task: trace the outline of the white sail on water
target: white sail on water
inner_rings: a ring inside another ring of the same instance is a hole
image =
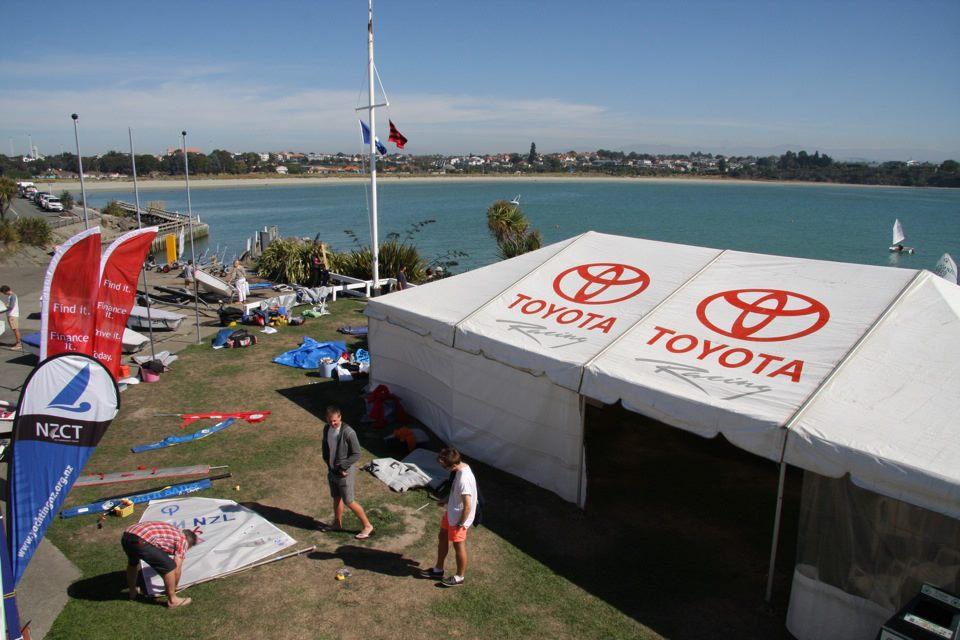
[[[898,245],[903,243],[906,238],[901,224],[899,220],[900,219],[896,219],[893,228],[893,234],[892,245]]]
[[[935,268],[934,272],[945,279],[954,284],[960,284],[960,279],[958,279],[958,268],[956,263],[949,253],[945,253],[938,262]]]

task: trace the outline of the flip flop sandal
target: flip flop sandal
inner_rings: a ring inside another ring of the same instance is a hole
[[[369,538],[374,534],[375,530],[371,530],[371,531],[365,534],[363,532],[356,534],[355,539],[360,540],[365,540]]]

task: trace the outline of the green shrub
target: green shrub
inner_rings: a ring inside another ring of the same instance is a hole
[[[0,241],[7,245],[13,245],[19,242],[20,237],[14,224],[7,220],[0,222]]]
[[[260,257],[257,263],[257,275],[277,283],[296,284],[307,284],[310,274],[311,257],[314,244],[293,238],[276,239],[270,244]]]
[[[312,256],[316,246],[311,242],[293,238],[277,239],[264,251],[257,263],[257,275],[277,283],[308,284],[310,279]],[[380,244],[379,269],[381,278],[396,277],[401,264],[405,266],[408,281],[415,282],[424,280],[427,264],[414,245],[394,237]],[[353,250],[342,252],[327,252],[330,271],[345,276],[366,280],[372,279],[372,255],[369,247],[359,247]]]
[[[101,211],[102,215],[103,214],[119,217],[123,217],[127,215],[127,211],[120,207],[119,203],[116,201],[110,201]]]
[[[15,228],[19,236],[21,241],[32,246],[43,247],[47,246],[52,241],[52,232],[50,226],[43,218],[35,217],[21,218],[16,221]]]
[[[426,266],[426,262],[422,259],[416,246],[393,238],[380,244],[379,263],[380,278],[396,277],[401,264],[406,267],[406,274],[409,281],[416,282],[424,279]],[[364,280],[372,279],[372,252],[368,246],[346,252],[333,254],[330,263],[330,270],[335,273]]]

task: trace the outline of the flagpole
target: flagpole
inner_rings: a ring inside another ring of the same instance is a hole
[[[81,154],[80,149],[78,131],[78,116],[77,112],[70,115],[74,124],[75,134],[75,138],[77,153],[79,178],[80,182],[83,210],[84,228],[88,230],[88,219],[87,204],[85,192],[85,188]],[[31,157],[32,155],[32,146],[31,148]]]
[[[182,138],[182,151],[184,156],[185,170],[185,177],[188,212],[188,220],[190,237],[191,259],[194,271],[193,278],[197,339],[197,344],[201,343],[200,328],[200,322],[198,290],[196,274],[197,267],[194,244],[193,224],[192,207],[190,194],[188,154],[185,141],[187,133],[185,130],[181,132]]]
[[[134,146],[132,136],[132,128],[128,126],[128,132],[130,147],[132,174],[134,186],[137,226],[138,230],[142,228],[138,184],[136,167]],[[144,290],[146,297],[145,301],[146,305],[150,343],[151,359],[156,359],[151,311],[151,303],[147,280],[147,272],[145,264],[142,268],[142,274]]]
[[[372,275],[374,296],[379,292],[379,256],[376,170],[377,163],[376,136],[374,63],[373,19],[372,0],[368,0],[369,11],[368,16],[368,51],[369,115],[371,132],[369,141],[370,147],[371,202],[371,225],[372,241],[371,245],[372,259]]]

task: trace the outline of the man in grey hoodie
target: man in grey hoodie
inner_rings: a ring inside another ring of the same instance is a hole
[[[335,406],[329,406],[326,410],[326,425],[323,433],[322,454],[328,469],[328,482],[334,506],[334,530],[341,530],[344,504],[352,510],[362,524],[362,529],[355,537],[360,540],[369,538],[374,530],[361,505],[355,499],[355,467],[361,456],[361,451],[356,432],[348,425],[342,422],[341,410]]]

